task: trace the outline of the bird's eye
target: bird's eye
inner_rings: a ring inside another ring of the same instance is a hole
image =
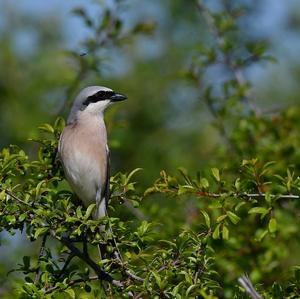
[[[87,98],[83,103],[83,105],[87,106],[91,103],[97,103],[95,102],[106,100],[110,98],[115,93],[112,91],[104,91],[102,90],[88,97]]]
[[[96,93],[97,99],[97,101],[100,101],[109,99],[114,93],[113,91],[100,91]]]
[[[106,91],[105,94],[105,99],[109,99],[111,96],[115,94],[113,91]]]

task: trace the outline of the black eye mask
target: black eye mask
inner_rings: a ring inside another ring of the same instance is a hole
[[[96,103],[96,102],[110,99],[115,93],[112,91],[104,91],[102,90],[88,97],[87,98],[83,103],[83,105],[87,106],[91,103]]]

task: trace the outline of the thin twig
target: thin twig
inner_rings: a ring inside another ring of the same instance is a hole
[[[64,264],[64,265],[60,271],[59,275],[58,276],[59,279],[64,273],[71,261],[75,256],[73,253],[70,253],[67,259]]]
[[[238,197],[246,197],[250,199],[253,198],[263,198],[267,196],[267,194],[265,193],[240,193],[226,194],[218,193],[200,192],[195,193],[199,196],[210,197],[215,198],[219,198],[228,195]],[[272,198],[278,197],[280,199],[299,199],[300,197],[299,195],[291,194],[278,195],[274,194],[268,194],[268,196],[270,196]]]
[[[83,253],[87,255],[88,255],[87,242],[86,236],[84,236],[83,241]]]
[[[39,252],[38,261],[38,267],[36,271],[35,280],[34,278],[34,282],[36,285],[38,281],[39,281],[41,273],[40,268],[40,260],[44,254],[46,241],[48,236],[46,233],[43,237],[40,250]]]
[[[166,269],[170,266],[170,264],[163,264],[157,271],[158,273]],[[173,267],[176,267],[179,263],[180,265],[179,257],[177,257],[176,260],[171,263],[172,268]]]
[[[16,200],[20,203],[27,206],[31,207],[32,206],[28,203],[22,200],[15,195],[11,192],[7,190],[0,187],[0,192],[4,191],[6,194],[10,196]]]
[[[91,281],[96,280],[100,279],[99,278],[98,276],[92,276],[87,279],[83,279],[83,278],[72,280],[68,282],[68,287],[72,286],[79,283]],[[45,294],[48,294],[56,290],[62,290],[64,289],[58,286],[53,286],[55,287],[51,287],[47,289],[46,288]]]
[[[116,250],[114,252],[117,258],[121,263],[122,267],[123,265],[123,259],[119,249],[114,235],[113,232],[109,216],[108,219],[108,228],[111,234],[112,238],[113,244]],[[108,217],[108,213],[106,207],[105,208],[105,212]]]
[[[123,284],[119,281],[118,280],[114,280],[109,274],[104,271],[91,259],[89,255],[85,254],[75,246],[72,243],[67,237],[57,237],[54,231],[50,229],[50,232],[51,236],[52,236],[58,240],[63,244],[75,255],[81,259],[93,269],[96,273],[99,279],[102,280],[106,281],[114,285],[115,286],[122,288]]]
[[[300,197],[299,195],[290,194],[280,195],[270,194],[268,195],[272,198],[277,197],[283,199],[299,199]],[[253,197],[264,197],[268,194],[264,193],[257,194],[253,194],[249,193],[251,194],[242,194],[242,196],[246,196],[250,198]]]
[[[198,0],[197,2],[197,6],[199,10],[202,14],[210,30],[215,37],[217,42],[221,49],[222,47],[223,49],[225,41],[224,38],[218,29],[215,23],[215,21],[212,15],[208,9],[203,5],[203,1],[202,0]],[[236,66],[232,61],[231,57],[227,54],[225,58],[225,63],[229,68],[232,72],[235,79],[240,86],[244,86],[248,83],[240,67]],[[244,97],[244,101],[246,101],[251,110],[255,113],[256,116],[259,116],[260,114],[258,107],[257,108],[251,100],[250,100],[253,96],[251,93],[250,89],[248,89]]]
[[[134,280],[141,282],[144,282],[144,279],[132,273],[128,270],[125,270],[126,275]]]
[[[135,274],[131,273],[128,269],[124,269],[126,270],[124,271],[127,276],[132,279],[140,282],[144,282],[144,279],[140,277]],[[122,258],[119,254],[119,251],[114,251],[114,255],[116,259],[120,262],[120,265],[124,268],[125,268],[124,263]]]
[[[126,198],[124,198],[124,204],[127,208],[137,219],[142,220],[149,220],[149,217],[147,216],[142,212],[138,209],[136,209],[130,201]]]

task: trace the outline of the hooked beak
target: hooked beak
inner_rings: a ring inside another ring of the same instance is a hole
[[[122,94],[114,93],[116,94],[113,94],[110,98],[111,102],[117,102],[122,101],[128,98],[126,97],[128,96],[126,96]]]

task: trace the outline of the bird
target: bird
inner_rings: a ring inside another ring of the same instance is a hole
[[[101,86],[89,86],[80,91],[76,97],[71,108],[66,124],[60,136],[58,146],[58,157],[62,164],[65,176],[72,190],[79,198],[86,208],[92,204],[96,204],[95,209],[92,217],[97,220],[107,215],[107,207],[109,198],[110,164],[110,154],[107,142],[107,133],[104,118],[104,112],[108,107],[117,102],[124,101],[127,97],[124,95],[116,92],[109,88]]]

